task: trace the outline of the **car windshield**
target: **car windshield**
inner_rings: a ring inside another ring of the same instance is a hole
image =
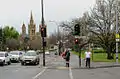
[[[27,56],[36,56],[37,55],[36,52],[28,52],[23,55]]]
[[[10,52],[10,54],[15,55],[19,55],[18,52]]]
[[[0,57],[4,57],[5,56],[4,53],[0,53]]]

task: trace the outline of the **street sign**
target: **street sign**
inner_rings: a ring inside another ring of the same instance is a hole
[[[120,38],[119,34],[116,34],[116,38]]]

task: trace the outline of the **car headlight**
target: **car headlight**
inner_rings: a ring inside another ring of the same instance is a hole
[[[1,62],[4,60],[0,59],[0,63]]]
[[[36,59],[37,58],[33,58],[32,61],[35,61]]]
[[[0,62],[6,61],[4,59],[0,59]]]

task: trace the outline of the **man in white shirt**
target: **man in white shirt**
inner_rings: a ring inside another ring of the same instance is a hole
[[[86,65],[86,68],[88,65],[90,69],[90,64],[91,52],[89,50],[85,52]]]

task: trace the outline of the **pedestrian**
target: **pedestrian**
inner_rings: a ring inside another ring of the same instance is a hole
[[[66,66],[67,67],[69,67],[70,55],[70,51],[67,49],[65,54]]]
[[[91,53],[89,49],[85,52],[85,54],[86,66],[87,68],[87,65],[90,69],[90,63]]]

